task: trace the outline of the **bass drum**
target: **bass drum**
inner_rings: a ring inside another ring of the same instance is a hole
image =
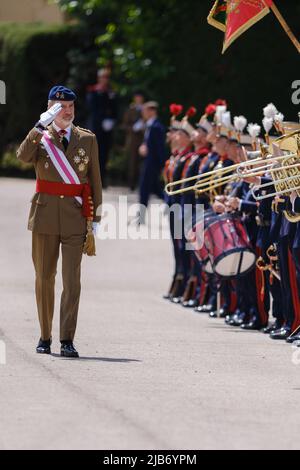
[[[252,248],[245,228],[240,217],[234,214],[223,214],[209,220],[207,226],[204,231],[204,243],[210,258],[214,272],[221,277],[229,279],[238,277],[246,274],[255,267],[256,257],[255,253]]]

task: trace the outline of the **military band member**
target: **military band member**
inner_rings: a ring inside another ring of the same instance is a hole
[[[92,132],[73,125],[75,113],[74,103],[77,96],[73,91],[63,86],[55,86],[50,90],[48,98],[48,109],[29,133],[17,151],[17,156],[20,160],[34,164],[36,175],[36,191],[33,197],[29,218],[28,229],[32,231],[32,254],[36,277],[35,285],[37,306],[41,332],[41,336],[36,351],[47,354],[51,354],[52,326],[54,307],[54,286],[60,247],[62,254],[62,269],[63,289],[60,308],[60,329],[61,355],[67,357],[79,357],[73,343],[76,328],[81,286],[80,283],[82,254],[89,251],[87,242],[92,240],[91,226],[93,221],[94,226],[101,220],[97,210],[101,204],[102,196],[101,180],[99,167],[97,139]]]
[[[184,234],[184,217],[181,204],[182,195],[173,195],[170,199],[170,204],[173,205],[174,213],[174,234],[175,242],[178,248],[177,255],[177,273],[175,279],[174,286],[170,300],[175,303],[180,303],[188,280],[190,268],[190,253],[186,249],[186,240]],[[187,169],[193,155],[192,136],[194,129],[187,120],[194,112],[194,108],[189,108],[181,121],[180,126],[177,130],[174,139],[174,143],[177,147],[178,151],[172,175],[172,180],[175,181],[185,178]],[[180,239],[178,239],[178,232],[182,233]],[[175,205],[177,205],[177,211]]]
[[[179,151],[180,151],[178,139],[176,139],[176,135],[181,126],[181,122],[176,118],[181,114],[183,109],[182,105],[174,103],[170,105],[171,120],[170,118],[170,125],[166,134],[166,142],[169,147],[171,153],[170,157],[166,160],[163,171],[163,177],[165,184],[171,183],[173,180],[173,174],[177,161],[179,158]],[[168,300],[172,298],[177,290],[177,286],[181,283],[180,264],[180,253],[179,240],[175,236],[175,213],[171,209],[169,212],[169,221],[170,233],[172,244],[174,260],[174,271],[168,292],[162,297]],[[164,198],[165,202],[170,208],[172,205],[172,196],[169,196],[165,191]]]

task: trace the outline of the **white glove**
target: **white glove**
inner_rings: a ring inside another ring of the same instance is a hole
[[[295,201],[297,197],[297,193],[296,191],[292,191],[290,195],[290,199],[292,206],[292,210],[294,213],[294,209]]]
[[[102,123],[102,129],[107,132],[110,132],[113,128],[115,124],[115,121],[112,119],[104,119]]]
[[[94,221],[92,225],[93,231],[93,233],[96,238],[97,236],[98,227],[101,225],[99,223],[95,222]]]
[[[144,130],[145,126],[145,124],[143,120],[144,119],[139,119],[139,120],[135,122],[132,128],[134,132],[139,132],[143,130]]]
[[[45,128],[50,124],[51,124],[56,117],[60,112],[62,109],[62,105],[59,103],[55,103],[52,107],[45,112],[40,115],[40,119],[38,123],[39,124],[43,127]]]

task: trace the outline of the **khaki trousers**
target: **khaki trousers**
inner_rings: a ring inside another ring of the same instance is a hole
[[[58,235],[39,234],[33,232],[32,237],[32,255],[36,276],[35,288],[38,313],[41,331],[41,338],[46,341],[51,337],[54,308],[55,288],[55,279],[60,246],[62,253],[62,270],[63,290],[61,298],[60,313],[60,340],[73,340],[76,328],[81,287],[80,279],[81,273],[81,264],[83,247],[85,239],[85,235],[76,235],[65,237]]]

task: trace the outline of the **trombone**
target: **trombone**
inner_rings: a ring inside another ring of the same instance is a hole
[[[217,168],[208,172],[197,175],[190,177],[178,180],[168,183],[165,187],[165,191],[169,196],[185,193],[191,191],[196,191],[202,193],[215,189],[221,186],[238,177],[244,178],[244,176],[232,172],[236,170],[243,164],[239,163],[225,167]],[[265,158],[256,156],[261,154],[260,150],[259,152],[251,152],[256,157],[251,160],[243,163],[253,164],[256,162],[261,162]],[[196,181],[196,182],[190,186],[182,187],[184,184]],[[181,186],[179,189],[172,189],[178,187],[176,186]],[[214,181],[214,177],[216,180]]]
[[[298,172],[300,165],[299,151],[300,147],[300,129],[277,138],[274,142],[276,144],[287,141],[287,144],[291,144],[294,150],[297,143],[297,152],[293,152],[287,148],[291,145],[287,145],[286,154],[276,156],[271,154],[269,145],[262,145],[260,151],[248,152],[247,155],[254,158],[227,167],[217,168],[208,172],[168,183],[165,187],[165,192],[170,195],[182,194],[193,190],[199,194],[214,190],[238,178],[243,179],[251,177],[259,177],[266,173],[270,174],[274,178],[272,182],[254,186],[253,191],[254,198],[258,201],[278,195],[300,190],[300,171]],[[276,192],[262,196],[258,196],[255,194],[258,190],[262,190],[273,185],[276,187]],[[294,186],[290,185],[290,182],[296,182]],[[194,181],[195,184],[185,185]],[[288,139],[292,139],[291,143]]]
[[[209,182],[214,175],[222,174],[226,174],[230,172],[238,166],[237,164],[228,167],[215,169],[208,172],[174,181],[169,183],[165,187],[165,191],[169,196],[173,195],[180,194],[191,191],[196,191],[198,186],[201,182],[203,183]],[[177,186],[181,186],[193,181],[196,181],[196,183],[192,185],[185,187],[181,187],[178,189],[172,189]],[[201,180],[198,183],[197,180]]]

